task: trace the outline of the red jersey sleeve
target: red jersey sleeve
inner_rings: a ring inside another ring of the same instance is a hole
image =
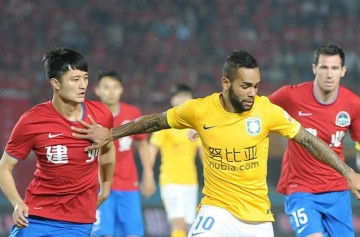
[[[21,116],[19,120],[13,129],[8,142],[5,148],[5,152],[12,157],[15,158],[23,160],[26,159],[26,158],[32,149],[34,145],[34,141],[33,136],[35,135],[34,131],[34,127],[29,114],[28,112]]]

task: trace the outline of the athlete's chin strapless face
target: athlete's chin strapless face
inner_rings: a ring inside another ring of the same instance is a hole
[[[115,78],[109,76],[106,76],[102,77],[98,84],[98,85],[95,90],[96,94],[100,99],[101,101],[107,105],[114,105],[118,103],[119,103],[123,90],[122,84]]]
[[[346,70],[346,66],[342,66],[341,63],[341,59],[339,55],[320,55],[318,61],[317,65],[313,64],[313,71],[315,75],[315,82],[319,87],[322,91],[329,92],[333,91],[337,89],[340,83],[341,78],[345,75]]]
[[[258,91],[260,83],[260,73],[259,68],[250,69],[244,68],[238,68],[238,76],[231,84],[229,88],[229,99],[236,112],[240,113],[242,112],[251,110],[252,106],[253,106],[255,97]]]
[[[69,71],[64,74],[58,82],[58,88],[57,88],[59,96],[65,101],[73,102],[78,103],[82,103],[85,99],[85,95],[88,84],[88,73],[80,70],[75,69],[70,69]]]

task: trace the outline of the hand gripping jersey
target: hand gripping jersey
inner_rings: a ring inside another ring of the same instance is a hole
[[[60,114],[53,106],[51,102],[47,102],[38,105],[23,114],[15,126],[12,132],[9,140],[5,148],[5,152],[12,157],[18,159],[25,160],[31,150],[35,153],[37,160],[36,169],[34,176],[25,193],[25,202],[29,207],[29,214],[55,220],[67,221],[81,223],[93,223],[95,220],[95,215],[98,191],[99,187],[98,182],[98,150],[84,152],[85,147],[91,145],[90,141],[78,139],[72,136],[71,126],[82,127],[78,122],[69,121]],[[91,115],[98,123],[104,127],[111,128],[113,123],[113,119],[109,110],[101,103],[86,100],[83,104],[83,118],[86,122],[91,123],[86,115]]]
[[[167,119],[170,126],[174,128],[194,128],[200,135],[203,148],[204,181],[203,198],[200,205],[209,205],[221,207],[229,211],[239,219],[247,221],[273,221],[274,219],[270,209],[271,205],[268,196],[268,188],[266,183],[269,142],[269,132],[277,132],[289,138],[295,137],[300,128],[300,124],[289,116],[283,109],[273,104],[265,97],[256,96],[253,108],[249,111],[241,113],[231,113],[226,111],[220,103],[220,93],[216,93],[207,97],[188,101],[179,106],[167,111]]]
[[[112,186],[112,190],[132,191],[139,189],[139,181],[137,169],[134,158],[133,141],[140,141],[148,138],[146,134],[139,134],[120,138],[114,141],[116,150],[116,163]],[[120,113],[114,117],[114,127],[116,127],[127,123],[141,116],[142,114],[138,108],[122,102],[120,102]]]
[[[322,104],[317,101],[313,93],[313,82],[307,82],[291,86],[285,86],[276,91],[269,97],[272,102],[282,107],[306,129],[312,134],[326,142],[338,155],[343,160],[345,159],[343,153],[343,140],[346,132],[349,131],[353,140],[360,141],[360,98],[352,92],[341,86],[340,86],[336,100],[331,104]],[[347,183],[343,177],[332,168],[312,157],[313,156],[300,145],[290,140],[283,158],[281,176],[277,188],[278,192],[288,195],[295,192],[300,192],[319,193],[333,191],[340,191],[348,189]]]
[[[191,142],[188,138],[187,134],[190,129],[177,130],[179,129],[166,129],[153,133],[151,137],[150,142],[154,144],[160,148],[161,155],[160,178],[160,185],[173,184],[192,184],[197,185],[197,174],[195,162],[196,155],[198,148],[200,145],[200,141],[196,142]]]

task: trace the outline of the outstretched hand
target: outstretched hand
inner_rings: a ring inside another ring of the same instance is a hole
[[[92,145],[85,148],[85,151],[93,150],[94,149],[98,149],[105,145],[111,141],[112,141],[111,136],[111,130],[103,127],[101,125],[97,124],[95,120],[89,115],[88,116],[91,123],[91,124],[88,123],[82,120],[78,120],[79,123],[85,127],[86,128],[81,128],[72,126],[71,129],[76,133],[72,133],[73,136],[80,139],[84,139],[92,141],[93,143]]]

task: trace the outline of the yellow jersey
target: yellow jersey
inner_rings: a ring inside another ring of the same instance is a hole
[[[300,124],[289,116],[282,108],[271,103],[267,97],[256,96],[252,110],[239,113],[231,113],[226,111],[220,103],[220,92],[203,98],[190,100],[178,106],[167,111],[167,120],[170,126],[178,129],[193,128],[199,133],[203,147],[204,187],[203,192],[204,196],[199,205],[209,205],[221,207],[229,211],[238,218],[245,221],[274,221],[268,194],[268,188],[266,183],[269,142],[269,132],[276,132],[288,138],[294,137],[300,129]]]
[[[150,139],[150,142],[158,147],[159,147],[161,155],[160,178],[160,185],[173,184],[198,184],[197,176],[197,172],[196,168],[195,161],[197,150],[200,145],[200,141],[198,142],[191,142],[188,138],[187,134],[190,129],[177,130],[179,129],[169,129],[163,130],[153,133]]]
[[[359,152],[360,150],[360,143],[359,142],[355,142],[355,147]]]

